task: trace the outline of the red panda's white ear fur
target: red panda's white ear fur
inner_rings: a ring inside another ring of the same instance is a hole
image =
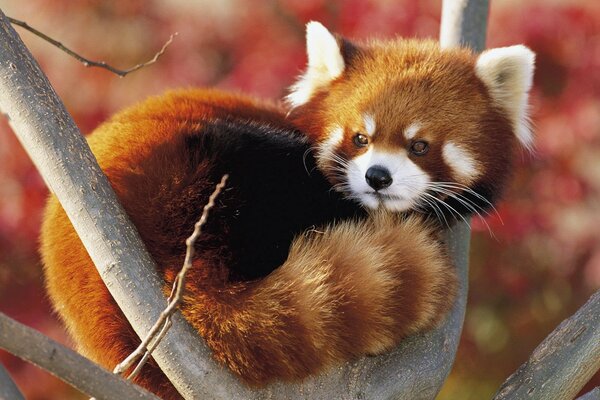
[[[307,24],[306,29],[306,43],[308,62],[306,70],[291,88],[291,93],[287,96],[287,100],[292,107],[296,107],[306,103],[317,89],[326,85],[341,75],[345,68],[345,62],[338,42],[334,36],[320,23],[312,21]]]
[[[495,102],[507,112],[512,123],[517,137],[521,144],[527,149],[531,149],[533,145],[533,136],[531,132],[528,116],[528,103],[529,91],[532,85],[535,55],[531,50],[522,45],[513,46],[486,50],[478,57],[476,65],[476,73],[486,86]]]

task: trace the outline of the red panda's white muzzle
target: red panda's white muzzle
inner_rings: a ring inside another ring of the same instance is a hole
[[[357,200],[366,207],[373,209],[383,207],[391,211],[404,211],[414,208],[421,203],[426,193],[430,179],[429,175],[413,162],[409,158],[404,150],[398,150],[397,152],[379,151],[372,147],[364,153],[348,161],[346,174],[347,180],[348,196]]]

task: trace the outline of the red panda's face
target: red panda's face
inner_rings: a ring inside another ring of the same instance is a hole
[[[320,167],[339,190],[370,208],[384,207],[393,211],[401,211],[423,207],[436,202],[435,198],[445,198],[449,191],[448,185],[469,186],[486,173],[487,156],[485,151],[478,151],[477,146],[487,146],[480,134],[476,119],[456,117],[454,123],[441,115],[426,112],[400,113],[394,118],[388,113],[372,107],[367,111],[358,112],[359,120],[344,124],[344,118],[340,118],[338,123],[330,127],[325,139],[316,144],[316,156]],[[513,147],[512,133],[506,139],[506,146]],[[511,159],[496,160],[507,165]],[[374,106],[386,106],[383,99]],[[510,148],[501,154],[511,155]],[[440,108],[431,106],[433,111],[439,112]],[[464,139],[470,136],[474,141]]]
[[[319,167],[338,190],[369,208],[385,208],[392,211],[427,209],[460,213],[477,212],[477,207],[484,207],[498,195],[507,177],[514,151],[519,144],[529,148],[532,140],[526,121],[527,93],[531,84],[533,54],[523,46],[491,50],[478,57],[465,49],[442,51],[434,42],[422,41],[375,42],[360,46],[335,38],[321,25],[308,26],[309,67],[293,88],[288,99],[293,107],[291,117],[315,142],[315,154]]]

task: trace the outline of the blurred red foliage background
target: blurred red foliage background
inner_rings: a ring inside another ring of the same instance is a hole
[[[524,43],[537,52],[537,68],[532,99],[532,117],[537,137],[535,156],[523,154],[512,186],[498,209],[500,215],[487,218],[491,233],[483,222],[474,218],[471,257],[470,294],[464,331],[455,367],[439,399],[488,399],[503,380],[528,358],[532,350],[559,322],[574,312],[600,285],[600,1],[491,0],[487,47]],[[3,0],[2,10],[8,15],[25,21],[88,57],[124,68],[149,59],[174,31],[180,33],[159,62],[122,79],[102,69],[88,69],[59,50],[17,28],[83,132],[88,132],[118,109],[168,88],[186,86],[211,86],[279,99],[304,65],[304,23],[313,19],[346,36],[356,38],[405,36],[438,37],[441,6],[439,1],[337,0],[208,1],[133,1]],[[48,191],[4,119],[0,119],[0,310],[62,342],[69,343],[44,294],[41,267],[36,248],[41,212]],[[49,375],[0,351],[0,362],[7,367],[28,399],[81,398],[78,394]]]

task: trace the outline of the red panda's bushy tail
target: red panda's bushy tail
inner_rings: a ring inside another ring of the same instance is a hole
[[[295,239],[286,262],[267,277],[256,281],[224,287],[209,294],[196,284],[189,291],[182,309],[187,320],[200,331],[217,358],[250,384],[261,386],[275,379],[298,380],[320,371],[333,364],[350,360],[366,354],[376,354],[390,349],[406,336],[434,326],[450,308],[456,291],[456,276],[442,245],[433,239],[432,231],[416,217],[405,218],[381,213],[363,222],[339,223],[320,232],[311,231]]]

